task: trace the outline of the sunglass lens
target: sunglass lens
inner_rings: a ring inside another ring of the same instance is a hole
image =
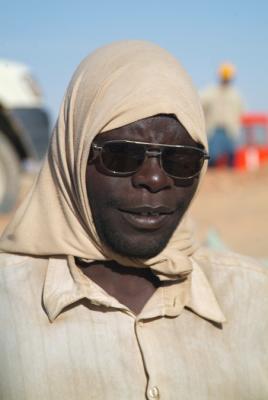
[[[166,148],[162,154],[162,162],[163,168],[168,175],[179,178],[184,179],[192,177],[197,175],[201,170],[204,162],[204,158],[202,152],[196,149],[182,148]]]
[[[136,171],[142,163],[144,159],[145,155],[145,150],[144,146],[141,146],[134,143],[121,142],[112,142],[104,144],[102,152],[102,161],[106,169],[115,172],[124,174],[127,173],[132,173]]]

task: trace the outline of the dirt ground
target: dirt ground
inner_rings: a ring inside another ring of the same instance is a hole
[[[197,237],[202,241],[211,243],[216,246],[225,246],[235,251],[260,258],[268,259],[268,168],[266,167],[254,172],[236,172],[224,169],[220,170],[209,170],[200,191],[192,207],[191,213],[197,233]],[[29,175],[25,175],[22,181],[21,200],[30,187],[33,178]],[[0,215],[0,232],[2,231],[12,215]]]
[[[257,171],[251,172],[235,172],[231,170],[210,170],[206,177],[203,185],[192,209],[192,213],[199,238],[206,240],[209,236],[215,243],[215,236],[219,239],[229,248],[235,251],[255,257],[268,258],[268,167],[263,167]]]

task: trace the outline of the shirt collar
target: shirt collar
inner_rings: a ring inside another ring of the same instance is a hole
[[[65,258],[51,258],[49,259],[43,292],[43,303],[50,321],[53,322],[62,311],[66,307],[84,298],[89,299],[92,304],[99,306],[114,308],[123,310],[128,313],[134,315],[129,309],[113,297],[109,295],[100,287],[87,277],[83,273],[76,265],[73,256]],[[174,317],[180,314],[185,306],[201,317],[219,323],[226,321],[210,285],[203,271],[196,261],[191,259],[193,266],[192,273],[185,280],[165,284],[156,290],[139,315],[139,319],[153,318],[159,316],[167,316]]]
[[[217,323],[222,323],[226,322],[225,316],[219,305],[213,290],[203,270],[195,260],[191,259],[193,265],[193,269],[191,275],[191,294],[188,301],[186,305],[193,311],[200,316],[206,319],[213,321]]]

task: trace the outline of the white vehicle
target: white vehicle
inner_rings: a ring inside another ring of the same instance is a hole
[[[49,120],[48,113],[44,107],[40,89],[36,81],[34,80],[28,67],[22,64],[16,62],[0,59],[0,213],[4,213],[10,211],[16,202],[18,193],[21,167],[25,161],[40,161],[43,157],[47,148],[49,136]]]

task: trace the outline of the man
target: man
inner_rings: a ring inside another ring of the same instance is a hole
[[[148,42],[129,41],[116,43],[97,50],[80,65],[67,90],[45,162],[33,189],[4,233],[1,242],[1,286],[0,299],[1,339],[0,396],[2,400],[115,399],[266,399],[268,395],[267,366],[267,272],[250,260],[234,254],[213,254],[195,244],[185,216],[204,174],[208,157],[203,117],[197,94],[189,78],[178,62],[164,50]]]
[[[216,86],[211,86],[201,92],[201,99],[206,121],[209,140],[210,161],[209,166],[215,166],[220,158],[224,155],[227,159],[228,166],[233,167],[234,163],[235,151],[238,143],[240,126],[240,118],[244,108],[241,96],[237,90],[233,85],[233,81],[235,77],[235,67],[229,63],[224,63],[219,66],[218,72],[219,82]]]

